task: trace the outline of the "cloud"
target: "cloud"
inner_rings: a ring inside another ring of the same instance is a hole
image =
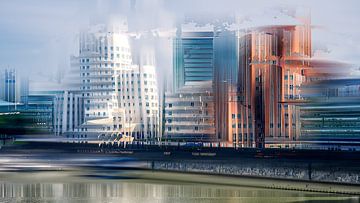
[[[292,23],[292,8],[305,7],[310,9],[312,14],[312,22],[317,28],[313,30],[313,36],[314,48],[318,47],[328,51],[326,55],[334,60],[339,60],[356,64],[360,64],[360,29],[358,25],[360,1],[354,0],[329,2],[325,0],[304,0],[300,1],[286,0],[256,0],[252,1],[234,0],[108,0],[65,0],[59,1],[37,0],[28,1],[24,0],[13,0],[11,1],[0,1],[0,68],[9,65],[34,75],[39,71],[50,76],[56,74],[59,69],[67,69],[69,65],[69,55],[77,53],[77,34],[79,30],[85,28],[91,24],[114,22],[129,17],[130,28],[141,33],[147,30],[160,30],[165,34],[167,29],[172,32],[177,22],[181,22],[187,16],[201,16],[206,19],[217,19],[225,15],[235,16],[242,21],[242,27],[265,24]],[[159,51],[165,55],[156,59],[167,61],[158,63],[161,69],[171,71],[171,47],[165,47],[172,43],[167,39],[158,43],[165,51]]]

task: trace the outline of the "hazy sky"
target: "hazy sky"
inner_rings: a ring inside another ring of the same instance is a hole
[[[76,53],[77,34],[80,29],[85,28],[90,24],[102,23],[110,21],[115,22],[128,16],[132,16],[132,21],[139,30],[146,30],[160,28],[164,30],[174,28],[176,20],[182,19],[187,15],[192,15],[196,14],[205,17],[221,16],[227,14],[235,15],[246,20],[246,25],[253,26],[260,24],[276,24],[286,20],[286,16],[282,16],[278,8],[283,7],[292,8],[305,7],[311,9],[312,23],[315,27],[313,31],[313,42],[314,48],[320,48],[326,52],[326,57],[333,60],[337,60],[360,65],[360,0],[354,0],[295,0],[250,0],[246,1],[238,0],[136,0],[135,6],[136,14],[131,13],[131,0],[34,0],[0,0],[0,69],[8,66],[19,69],[37,78],[48,79],[58,71],[69,67],[69,56]],[[162,64],[162,69],[166,68],[171,69],[171,65]]]

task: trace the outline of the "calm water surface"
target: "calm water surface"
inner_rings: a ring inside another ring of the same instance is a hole
[[[143,179],[130,179],[125,177],[114,179],[110,179],[105,176],[82,176],[78,174],[70,172],[35,172],[37,173],[28,172],[16,173],[0,172],[0,202],[27,202],[31,203],[52,202],[102,202],[106,203],[115,202],[144,202],[148,203],[184,202],[188,203],[203,202],[229,202],[227,203],[240,202],[244,203],[263,202],[270,203],[277,202],[359,202],[359,198],[355,197],[329,194],[264,189],[249,187],[237,187],[209,184],[204,184],[184,182],[176,182],[158,181]]]

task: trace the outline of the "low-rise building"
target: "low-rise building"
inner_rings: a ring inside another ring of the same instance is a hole
[[[196,82],[188,83],[184,86],[178,89],[176,93],[167,93],[165,96],[165,122],[164,139],[171,141],[198,142],[216,142],[214,118],[214,107],[212,87],[212,81],[205,81],[203,82]]]

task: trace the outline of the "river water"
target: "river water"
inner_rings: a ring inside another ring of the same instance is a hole
[[[106,203],[115,202],[127,202],[131,203],[142,202],[149,203],[184,202],[188,203],[205,202],[224,202],[233,203],[238,202],[247,203],[264,202],[268,203],[277,202],[314,202],[318,203],[323,202],[360,202],[359,197],[344,195],[295,191],[266,189],[251,187],[239,187],[222,185],[199,183],[194,182],[172,181],[164,181],[151,179],[135,178],[124,175],[117,175],[118,178],[110,178],[106,176],[79,175],[88,173],[51,171],[49,172],[0,172],[0,202],[27,202],[31,203],[52,202],[102,202]]]

